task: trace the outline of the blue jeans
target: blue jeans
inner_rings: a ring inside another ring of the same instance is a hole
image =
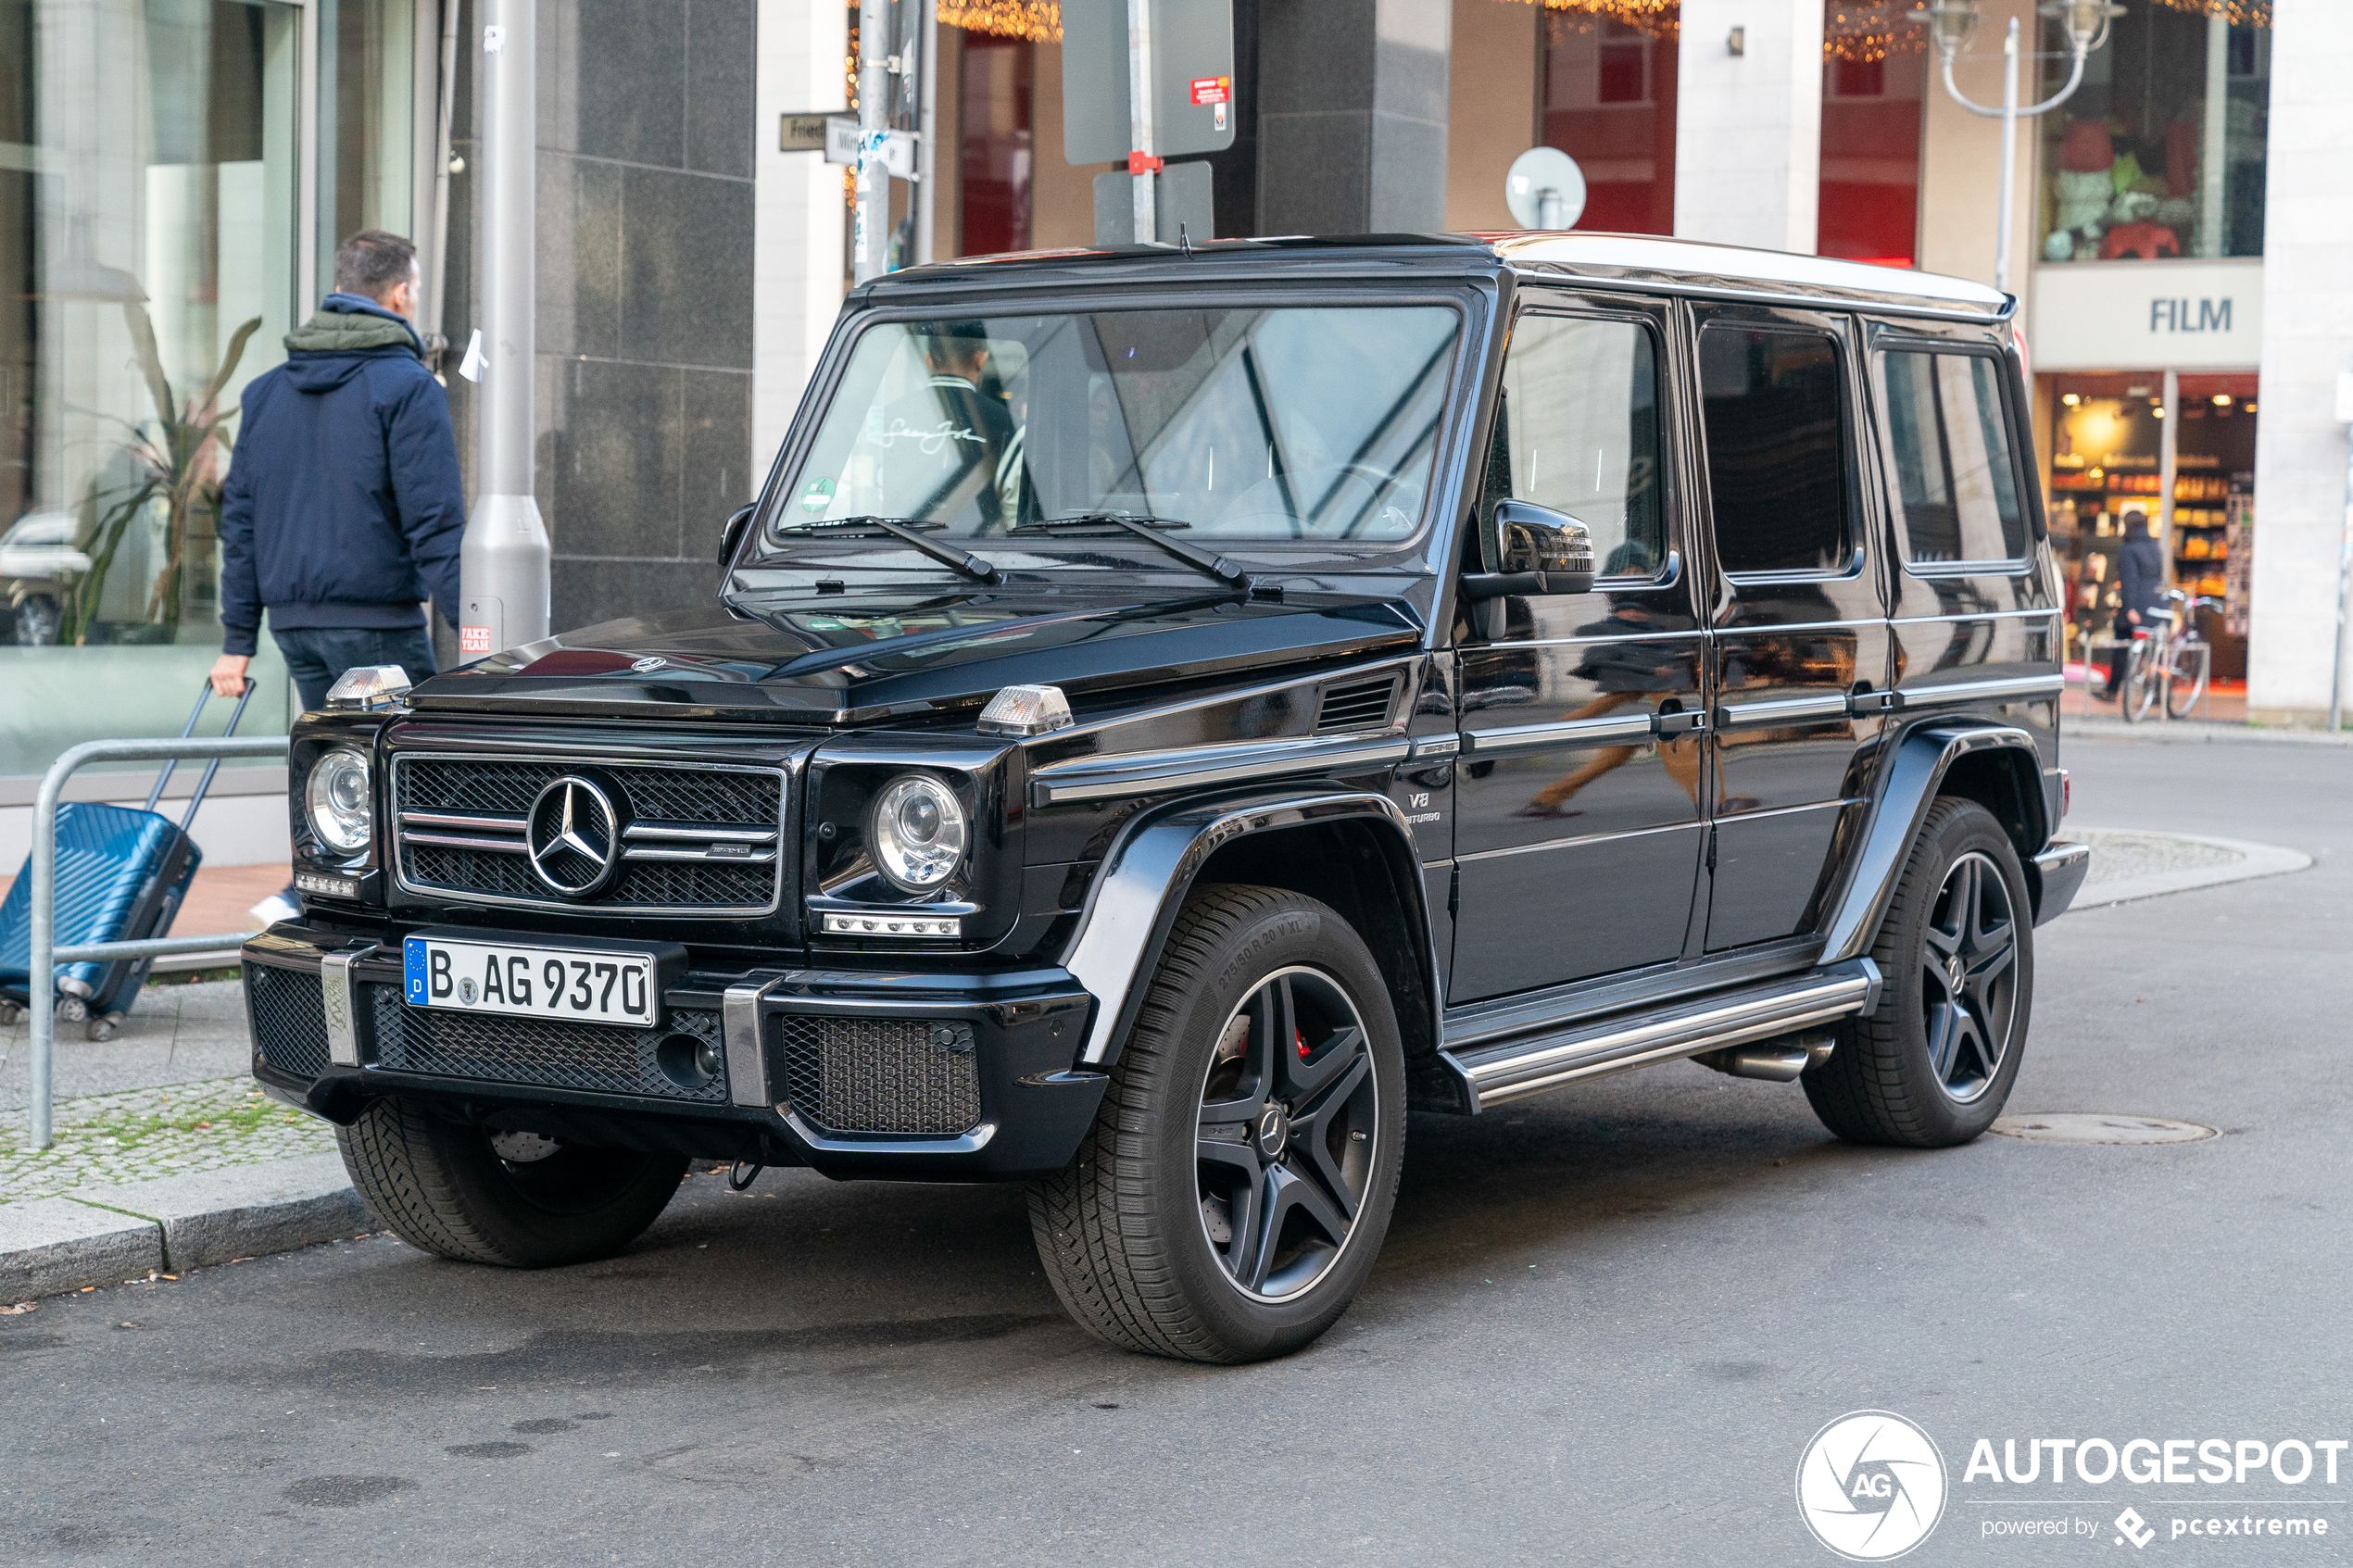
[[[391,664],[401,666],[414,684],[436,672],[437,666],[427,629],[420,627],[397,630],[358,628],[296,628],[272,631],[272,637],[284,658],[306,712],[323,709],[328,689],[346,671],[357,667]]]

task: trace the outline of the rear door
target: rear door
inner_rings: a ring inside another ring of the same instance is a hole
[[[1850,318],[1828,313],[1726,306],[1695,307],[1705,467],[1715,571],[1708,657],[1712,667],[1710,883],[1703,947],[1713,953],[1800,935],[1817,920],[1843,823],[1858,818],[1890,662],[1886,615],[1860,479],[1859,439],[1864,427]]]
[[[1667,464],[1661,410],[1670,408],[1667,306],[1532,290],[1513,327],[1477,523],[1492,567],[1492,507],[1503,498],[1525,499],[1566,512],[1588,525],[1601,575],[1591,594],[1506,597],[1464,608],[1458,617],[1460,749],[1455,788],[1458,909],[1449,1001],[1468,1002],[1678,959],[1685,945],[1703,831],[1702,743],[1688,727],[1698,713],[1701,638],[1685,558],[1674,542],[1681,495]]]

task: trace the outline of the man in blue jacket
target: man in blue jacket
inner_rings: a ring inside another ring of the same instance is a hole
[[[447,395],[422,361],[422,345],[409,320],[419,282],[415,251],[409,240],[380,231],[361,231],[346,239],[335,257],[335,288],[308,323],[284,338],[289,358],[247,385],[219,523],[223,566],[220,605],[225,642],[211,679],[222,696],[241,691],[265,608],[306,711],[322,707],[328,688],[348,668],[396,663],[419,682],[437,668],[421,602],[430,596],[453,625],[458,618],[459,559],[466,512]]]
[[[223,651],[211,671],[215,691],[233,696],[243,689],[264,611],[307,711],[321,708],[331,685],[347,668],[397,664],[418,682],[437,669],[422,602],[429,596],[456,625],[465,506],[446,392],[422,361],[422,345],[409,320],[419,282],[414,245],[382,231],[360,231],[345,241],[335,257],[335,288],[308,323],[284,338],[288,359],[247,385],[220,518]],[[254,908],[266,922],[297,914],[291,887]]]

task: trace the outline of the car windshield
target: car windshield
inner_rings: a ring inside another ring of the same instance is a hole
[[[1459,313],[1444,306],[1251,307],[1045,313],[879,323],[864,331],[771,530],[788,537],[795,527],[875,515],[922,528],[936,537],[982,538],[1108,512],[1154,521],[1183,540],[1398,542],[1417,530],[1431,476],[1450,355],[1459,334]]]

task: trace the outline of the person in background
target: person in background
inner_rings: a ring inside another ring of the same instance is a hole
[[[466,508],[447,395],[422,361],[422,344],[409,321],[420,281],[415,248],[401,236],[370,229],[352,234],[335,253],[335,287],[308,323],[285,337],[288,359],[248,384],[220,512],[222,653],[211,671],[214,690],[231,696],[242,691],[264,613],[307,711],[320,709],[335,679],[355,666],[398,665],[416,682],[436,671],[422,601],[430,596],[452,625],[458,621],[459,564]],[[254,908],[264,923],[298,913],[291,887]]]
[[[2132,637],[2144,626],[2154,627],[2165,614],[2165,562],[2162,546],[2152,536],[2145,511],[2136,508],[2122,513],[2124,537],[2116,558],[2120,597],[2112,633],[2122,646],[2112,655],[2102,696],[2108,700],[2119,699]]]

